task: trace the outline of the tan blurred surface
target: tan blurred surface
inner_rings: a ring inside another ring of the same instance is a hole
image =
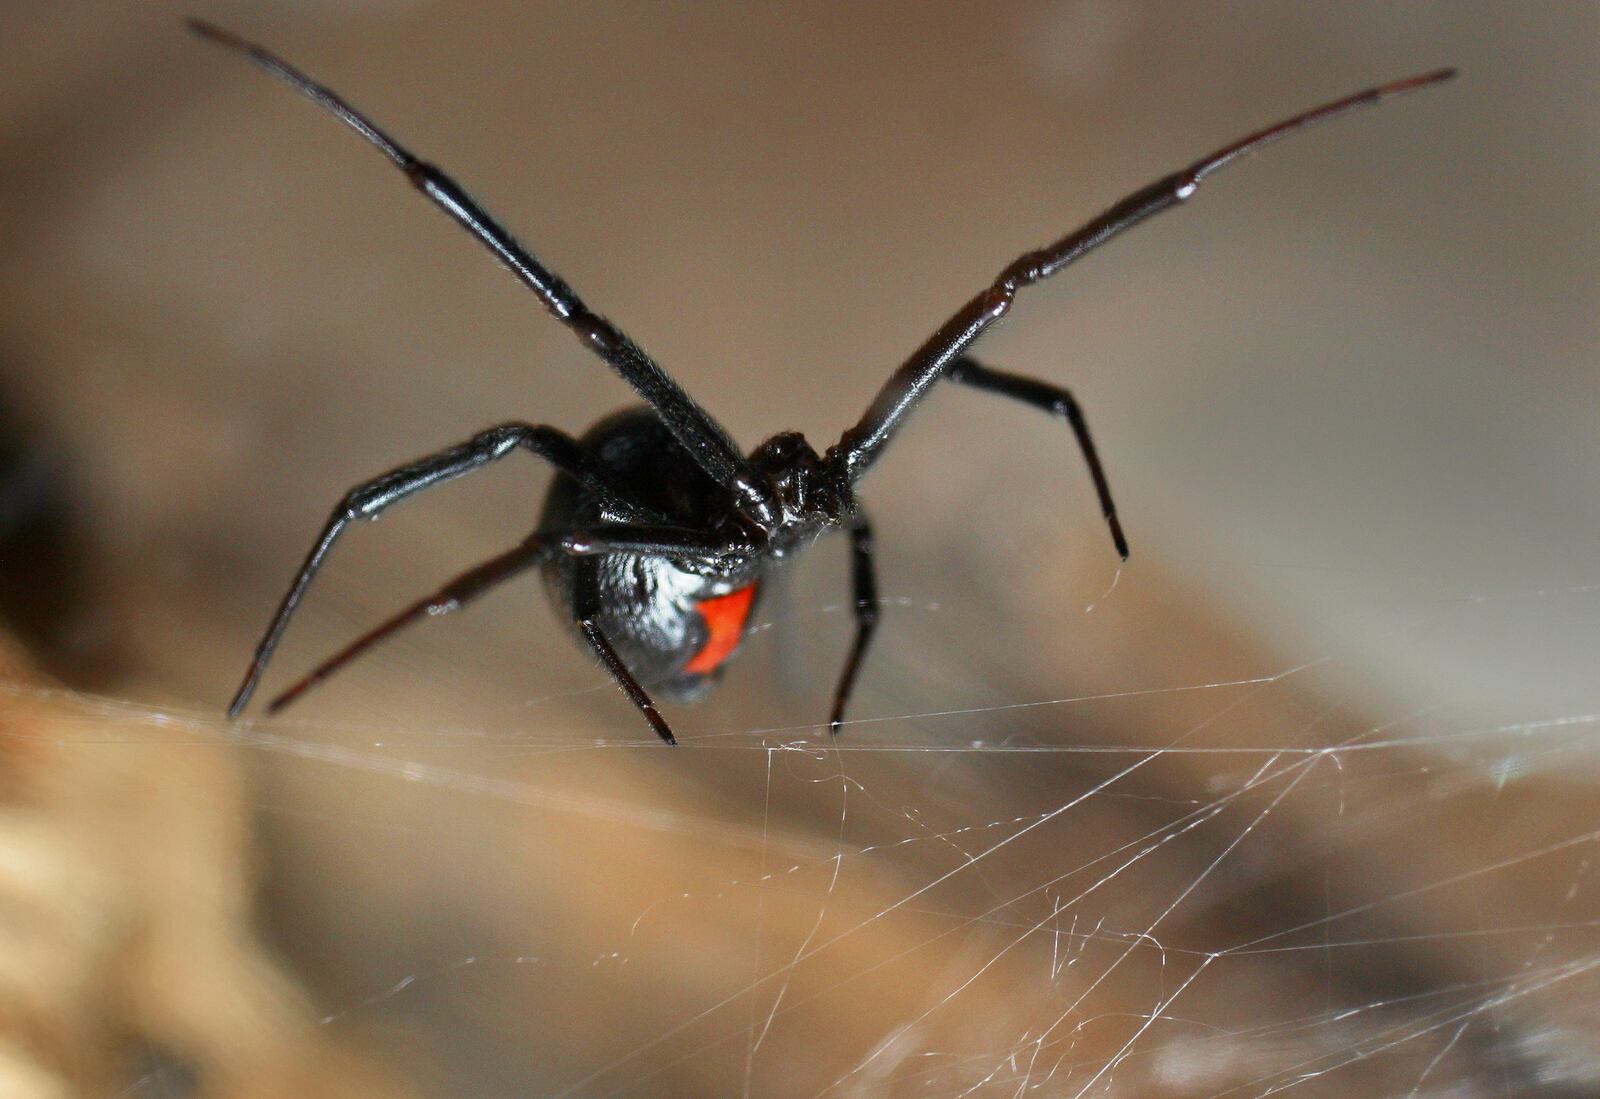
[[[233,745],[171,723],[147,720],[136,708],[106,707],[71,698],[35,669],[0,635],[0,986],[0,1094],[16,1099],[169,1092],[184,1080],[204,1099],[352,1099],[409,1094],[397,1077],[386,1077],[317,1023],[301,991],[256,939],[248,816]]]
[[[531,583],[399,641],[230,755],[249,770],[273,868],[268,915],[332,1021],[397,1030],[436,1094],[719,1095],[1259,1094],[1297,1080],[1296,1094],[1591,1094],[1595,1088],[1593,818],[1596,504],[1596,8],[1591,6],[951,5],[431,5],[76,5],[0,16],[15,57],[0,78],[0,371],[75,458],[94,549],[139,674],[127,698],[210,721],[325,510],[353,482],[506,417],[580,428],[627,398],[624,388],[368,150],[289,91],[181,31],[180,14],[199,14],[272,45],[452,171],[594,305],[622,324],[748,445],[782,427],[831,443],[905,354],[1005,262],[1208,148],[1319,100],[1442,63],[1464,70],[1458,83],[1301,137],[1216,177],[1196,200],[1031,294],[980,348],[989,362],[1073,386],[1094,425],[1135,549],[1119,576],[1077,459],[1058,425],[964,392],[937,393],[862,489],[877,524],[887,616],[837,753],[817,726],[847,634],[838,540],[809,554],[714,698],[673,712],[686,746],[669,754],[563,633]],[[408,506],[343,544],[285,643],[279,678],[527,530],[547,475],[513,464]]]

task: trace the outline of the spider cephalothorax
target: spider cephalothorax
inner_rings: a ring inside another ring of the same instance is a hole
[[[841,525],[854,513],[856,505],[850,481],[833,468],[824,464],[804,436],[796,432],[784,432],[773,436],[756,448],[749,457],[750,464],[771,485],[781,513],[780,523],[771,536],[774,550],[780,554],[823,527]]]
[[[710,687],[738,647],[770,564],[832,527],[846,530],[851,542],[855,637],[834,694],[830,726],[836,732],[878,617],[871,530],[853,489],[929,389],[943,379],[1015,400],[1067,421],[1082,451],[1117,551],[1125,559],[1128,551],[1107,482],[1080,409],[1068,391],[1050,383],[990,369],[968,354],[973,342],[1008,311],[1019,290],[1058,271],[1127,229],[1191,197],[1207,176],[1235,159],[1292,132],[1353,109],[1450,78],[1449,69],[1375,87],[1311,110],[1240,140],[1131,194],[1051,246],[1022,255],[933,334],[886,382],[861,419],[821,456],[797,432],[778,433],[744,457],[721,426],[620,330],[590,309],[443,171],[417,158],[335,94],[264,49],[204,22],[190,23],[201,36],[244,53],[348,124],[401,170],[410,183],[482,243],[646,403],[600,420],[580,440],[545,425],[507,422],[354,487],[337,505],[270,623],[228,711],[235,715],[246,705],[295,608],[341,530],[353,520],[373,518],[400,500],[522,448],[549,462],[558,471],[536,530],[518,546],[475,567],[347,646],[277,697],[270,708],[279,709],[384,638],[420,618],[453,610],[509,578],[541,566],[553,600],[663,739],[675,741],[644,685],[675,699],[694,698]]]

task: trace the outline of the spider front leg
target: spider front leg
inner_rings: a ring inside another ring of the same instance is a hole
[[[203,20],[191,19],[188,26],[200,37],[240,53],[267,72],[280,79],[351,128],[402,172],[409,183],[480,243],[521,282],[533,291],[548,311],[575,333],[583,344],[604,361],[651,406],[683,448],[704,471],[733,495],[741,510],[760,526],[769,527],[777,521],[777,502],[722,427],[649,356],[621,330],[587,306],[570,285],[546,267],[446,172],[416,156],[335,92],[262,47]]]
[[[334,509],[261,638],[247,672],[228,708],[228,715],[235,718],[249,700],[294,611],[340,533],[353,520],[374,518],[407,496],[473,471],[521,447],[535,454],[584,485],[621,516],[647,522],[658,518],[655,513],[633,502],[578,442],[564,433],[547,426],[513,422],[484,430],[464,443],[408,463],[352,488]]]
[[[862,661],[878,622],[878,603],[873,556],[874,548],[872,529],[865,515],[859,511],[850,519],[853,601],[856,629],[854,640],[836,688],[829,724],[830,733],[837,735],[843,720],[843,713],[853,689]]]
[[[1068,389],[1020,375],[989,369],[968,356],[960,356],[945,373],[950,380],[1014,399],[1050,414],[1066,419],[1074,433],[1091,476],[1117,551],[1123,560],[1128,559],[1128,548],[1106,477],[1080,406]]]
[[[940,377],[961,361],[970,345],[1010,311],[1019,291],[1054,275],[1124,233],[1164,211],[1189,201],[1210,175],[1237,160],[1287,136],[1333,118],[1453,78],[1454,69],[1442,69],[1366,89],[1299,114],[1240,139],[1125,196],[1095,218],[1043,249],[1027,252],[1008,264],[987,288],[968,301],[907,359],[881,388],[858,423],[846,431],[827,456],[834,473],[855,484],[882,453],[909,415]]]

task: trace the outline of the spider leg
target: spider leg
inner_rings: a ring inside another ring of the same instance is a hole
[[[558,546],[561,552],[576,556],[597,556],[605,554],[630,553],[651,556],[719,559],[745,557],[756,552],[755,546],[747,543],[732,543],[720,534],[672,526],[616,524],[566,532],[558,536]]]
[[[912,408],[980,335],[1009,311],[1019,290],[1053,275],[1125,231],[1190,198],[1209,175],[1237,159],[1289,135],[1329,119],[1452,78],[1454,70],[1444,69],[1377,86],[1309,110],[1234,142],[1197,161],[1130,194],[1093,219],[1046,248],[1024,254],[1003,269],[992,284],[962,307],[889,378],[857,425],[847,430],[829,456],[837,475],[855,482],[881,453]]]
[[[241,53],[267,72],[279,78],[347,124],[403,172],[411,184],[476,239],[540,298],[545,307],[633,388],[655,410],[674,437],[710,477],[729,490],[744,511],[765,528],[777,520],[777,504],[765,482],[752,469],[724,429],[649,356],[612,323],[590,310],[568,284],[548,269],[480,206],[457,182],[439,168],[419,159],[338,95],[267,50],[205,21],[191,18],[188,25],[198,36]]]
[[[719,541],[701,533],[672,527],[619,525],[596,533],[574,532],[558,536],[534,534],[518,546],[463,573],[430,596],[420,600],[350,643],[281,693],[268,705],[268,713],[277,713],[380,642],[420,619],[455,612],[483,593],[559,552],[582,558],[616,552],[666,556],[703,556],[723,547]],[[676,742],[646,693],[623,664],[594,620],[598,613],[598,593],[592,564],[584,563],[579,569],[580,615],[579,628],[619,684],[668,743]],[[620,534],[609,538],[612,529]]]
[[[1128,556],[1128,548],[1106,477],[1080,406],[1069,390],[1041,381],[985,367],[968,356],[961,356],[949,367],[947,375],[950,380],[1020,401],[1047,413],[1066,419],[1075,435],[1094,484],[1117,551],[1124,561]]]
[[[398,614],[366,633],[326,660],[275,698],[268,706],[268,713],[277,713],[374,646],[399,630],[425,617],[433,617],[457,611],[486,591],[538,564],[549,554],[550,550],[537,536],[532,536],[513,549],[472,568],[454,579],[430,596],[416,602]]]
[[[352,488],[335,508],[284,597],[260,641],[244,678],[228,708],[229,717],[237,716],[249,700],[289,620],[336,539],[352,520],[377,518],[385,509],[414,493],[478,469],[520,447],[534,453],[583,484],[617,512],[630,518],[651,519],[654,513],[632,502],[588,453],[571,437],[551,427],[509,422],[483,431],[465,442],[397,468]]]
[[[676,738],[648,694],[616,652],[602,631],[597,621],[600,610],[597,560],[589,557],[580,560],[575,582],[577,626],[614,680],[640,711],[660,738],[670,745],[676,745]]]
[[[879,612],[873,556],[874,546],[872,529],[865,515],[858,511],[850,521],[849,531],[851,540],[853,601],[856,629],[852,646],[836,687],[829,725],[830,733],[837,734],[842,723],[844,711],[852,691],[864,656],[877,625]]]

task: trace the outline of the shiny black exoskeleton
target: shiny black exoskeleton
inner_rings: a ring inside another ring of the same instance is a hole
[[[698,698],[710,688],[729,655],[695,666],[696,656],[727,642],[725,631],[732,628],[734,640],[754,606],[767,562],[788,547],[772,544],[764,555],[750,552],[726,491],[693,462],[648,405],[616,412],[590,429],[580,440],[602,467],[665,524],[685,529],[716,530],[731,524],[727,544],[744,552],[693,558],[642,553],[550,554],[542,569],[554,603],[569,610],[575,630],[585,637],[581,623],[590,617],[629,671],[659,694],[682,702]],[[604,498],[570,476],[556,476],[537,529],[553,544],[562,544],[563,532],[598,529],[624,520],[607,507]],[[703,603],[748,590],[741,614],[710,622],[699,610]],[[818,513],[815,522],[787,526],[786,537],[827,524],[831,519]],[[589,615],[584,614],[585,601],[593,605]]]
[[[798,433],[779,433],[745,457],[717,422],[621,331],[597,314],[495,221],[449,175],[415,157],[334,93],[263,49],[205,22],[190,23],[200,36],[241,52],[344,121],[399,168],[414,186],[492,252],[547,308],[642,397],[646,405],[613,414],[577,440],[552,427],[510,421],[350,489],[333,511],[262,638],[228,713],[235,716],[246,705],[294,610],[338,535],[353,520],[373,518],[399,500],[523,449],[549,462],[558,471],[536,531],[517,547],[475,567],[347,646],[280,695],[269,708],[279,709],[393,632],[421,618],[452,611],[513,576],[541,566],[553,599],[663,740],[676,742],[644,686],[679,700],[696,697],[709,687],[738,646],[768,565],[829,528],[844,529],[851,538],[855,637],[834,694],[830,728],[837,729],[878,617],[871,530],[853,488],[931,387],[943,378],[1018,401],[1064,419],[1076,435],[1119,555],[1128,553],[1108,485],[1080,409],[1069,392],[1049,383],[988,369],[967,354],[975,339],[1008,312],[1019,289],[1050,276],[1130,227],[1190,198],[1206,176],[1248,152],[1327,118],[1447,79],[1452,70],[1436,71],[1353,94],[1257,132],[1137,191],[1051,246],[1019,257],[930,337],[887,381],[860,421],[820,457]]]

